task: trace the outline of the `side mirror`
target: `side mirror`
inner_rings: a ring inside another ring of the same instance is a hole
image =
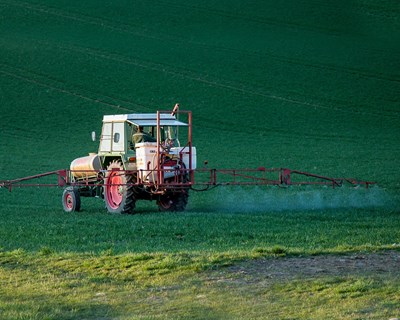
[[[92,131],[91,136],[93,142],[97,141],[96,140],[96,132],[94,131]]]

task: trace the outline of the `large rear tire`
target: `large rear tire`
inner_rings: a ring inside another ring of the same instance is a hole
[[[164,212],[180,212],[185,211],[188,201],[189,195],[187,186],[180,188],[167,190],[165,194],[160,196],[157,202],[158,208],[159,206],[159,211]],[[178,181],[183,184],[189,180],[188,174],[186,172],[182,172],[178,177]],[[182,162],[181,167],[184,171],[185,167]],[[171,182],[175,181],[175,179],[171,179]]]
[[[64,211],[68,213],[76,211],[80,211],[80,208],[81,204],[79,191],[76,188],[72,187],[67,187],[66,189],[65,187],[62,197],[62,203]]]
[[[106,206],[108,212],[113,213],[131,214],[134,212],[136,199],[135,198],[134,193],[133,176],[125,173],[124,169],[120,161],[113,160],[107,168],[107,172],[104,181],[104,198]]]
[[[189,195],[187,190],[186,189],[182,189],[182,190],[173,191],[169,191],[158,199],[157,204],[159,208],[159,211],[164,212],[172,211],[173,212],[181,212],[185,210],[188,202],[188,199]]]

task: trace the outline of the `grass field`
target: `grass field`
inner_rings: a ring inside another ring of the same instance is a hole
[[[319,256],[331,257],[339,265],[343,255],[400,252],[400,107],[400,5],[395,1],[356,0],[327,2],[320,0],[276,1],[201,1],[186,0],[128,1],[0,0],[0,181],[68,167],[73,159],[97,151],[98,145],[89,138],[92,130],[100,131],[103,114],[146,112],[172,108],[176,102],[193,112],[194,122],[193,134],[199,164],[207,159],[210,167],[227,168],[287,167],[329,176],[347,176],[378,182],[378,186],[370,189],[280,188],[218,188],[205,193],[191,193],[187,212],[164,214],[157,212],[155,203],[138,203],[137,215],[127,216],[107,215],[102,200],[83,199],[82,212],[69,215],[62,211],[61,189],[31,188],[0,191],[0,319],[257,319],[382,319],[400,316],[400,274],[397,267],[386,272],[328,273],[307,277],[295,271],[286,277],[256,278],[260,270],[249,267],[247,273],[231,273],[230,268],[258,259],[275,260]]]

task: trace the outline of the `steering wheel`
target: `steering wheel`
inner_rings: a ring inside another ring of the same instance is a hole
[[[167,150],[170,150],[175,144],[176,139],[172,139],[168,138],[167,139],[166,138],[162,144],[162,147]]]

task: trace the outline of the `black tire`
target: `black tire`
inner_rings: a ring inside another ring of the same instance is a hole
[[[181,212],[185,210],[188,202],[188,199],[189,195],[187,190],[186,189],[182,189],[182,190],[173,191],[169,191],[165,194],[161,196],[160,197],[157,201],[157,204],[159,208],[159,211],[164,212]]]
[[[186,188],[181,188],[177,189],[167,190],[165,194],[160,196],[157,202],[158,208],[159,206],[159,211],[164,212],[180,212],[185,211],[188,201],[189,195],[188,190],[190,189]],[[189,181],[189,175],[185,172],[178,176],[178,181],[181,183],[185,183]],[[180,163],[181,169],[186,169],[184,163]],[[174,182],[174,179],[170,180]]]
[[[64,211],[69,213],[72,212],[79,212],[80,210],[81,203],[79,191],[75,188],[71,187],[67,187],[66,189],[65,187],[62,197],[62,203]]]
[[[104,198],[107,210],[111,213],[131,214],[134,213],[135,206],[136,200],[134,193],[133,176],[131,175],[125,174],[125,172],[121,162],[114,160],[109,164],[104,180]]]

